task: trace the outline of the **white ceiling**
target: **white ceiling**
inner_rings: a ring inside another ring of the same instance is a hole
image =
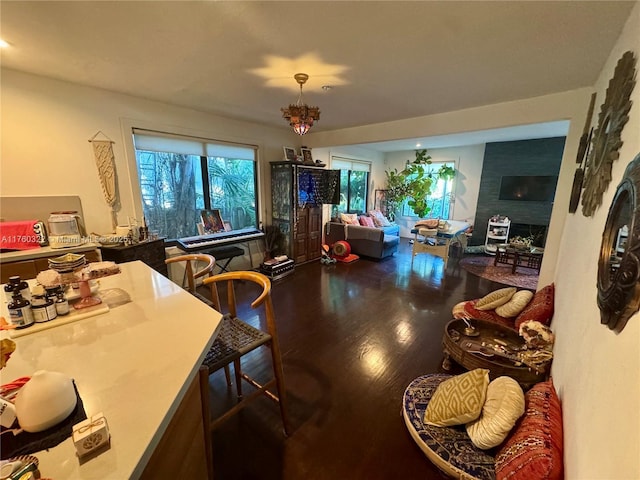
[[[265,1],[77,1],[63,2],[1,1],[0,33],[11,46],[1,52],[1,66],[217,114],[287,128],[279,109],[296,101],[298,88],[292,76],[299,71],[311,75],[303,93],[306,103],[319,106],[323,114],[313,130],[324,131],[422,116],[592,86],[635,3],[634,1],[521,1],[497,2],[475,1],[301,1],[291,2]],[[370,146],[384,151],[415,148],[416,139],[401,144]],[[324,92],[322,85],[334,88]]]

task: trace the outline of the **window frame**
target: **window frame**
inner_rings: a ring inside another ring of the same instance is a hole
[[[347,183],[346,206],[346,211],[341,213],[339,204],[331,206],[332,215],[342,213],[351,213],[364,214],[368,211],[370,190],[371,170],[371,162],[369,161],[335,155],[331,155],[331,169],[341,170],[341,177],[343,172],[347,172]],[[351,182],[352,172],[366,172],[366,177],[364,198],[364,209],[361,211],[351,208]],[[350,168],[343,168],[340,165],[346,166],[348,164]],[[336,162],[339,166],[336,167]]]
[[[192,129],[158,124],[152,122],[121,118],[120,122],[122,135],[124,139],[124,145],[127,171],[129,181],[128,192],[125,185],[121,183],[120,197],[125,196],[125,191],[131,202],[126,204],[121,200],[123,207],[121,211],[132,212],[134,219],[141,221],[144,215],[142,191],[138,172],[134,139],[134,130],[156,134],[183,138],[216,144],[249,148],[253,150],[255,197],[255,216],[256,228],[260,228],[263,223],[263,214],[261,206],[264,205],[264,195],[263,178],[264,168],[261,164],[260,158],[263,147],[262,143],[251,139],[240,137],[229,137],[224,140],[217,139],[215,135],[208,132],[197,131]],[[203,190],[209,195],[209,189],[203,186]],[[203,182],[208,180],[208,175],[203,178]]]
[[[445,184],[451,182],[451,188],[449,192],[445,191],[444,196],[449,196],[449,203],[448,214],[446,218],[440,217],[434,217],[432,214],[433,209],[423,218],[439,218],[446,220],[453,218],[453,214],[456,182],[455,181],[455,177],[445,181]],[[433,161],[429,164],[421,165],[424,171],[428,169],[425,173],[436,174],[440,167],[444,165],[449,165],[456,169],[456,162],[452,160],[436,160],[438,161]],[[408,204],[409,199],[405,199],[402,203],[401,210],[400,212],[402,217],[417,219],[419,218],[413,211]],[[437,183],[432,183],[432,192],[434,187]],[[437,178],[436,182],[442,180]]]

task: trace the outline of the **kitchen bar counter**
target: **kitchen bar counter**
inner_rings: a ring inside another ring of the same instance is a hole
[[[60,249],[53,249],[49,246],[25,250],[0,253],[0,263],[14,262],[15,261],[30,260],[38,258],[53,257],[65,255],[67,253],[82,253],[96,250],[101,245],[93,243],[87,243],[82,245]]]
[[[61,249],[53,249],[49,247],[42,247],[20,251],[13,251],[0,253],[0,283],[7,283],[11,276],[17,275],[24,279],[28,279],[35,278],[38,273],[49,268],[48,263],[48,259],[58,257],[70,253],[80,253],[85,254],[88,263],[101,260],[100,252],[97,244],[92,243],[88,243],[83,245]]]
[[[158,445],[166,443],[163,436],[187,392],[197,380],[199,368],[215,337],[221,315],[140,261],[121,264],[122,273],[100,279],[99,295],[110,305],[110,310],[106,313],[14,339],[17,346],[6,367],[0,371],[2,384],[42,369],[65,373],[74,379],[88,416],[104,412],[111,436],[111,448],[80,465],[71,437],[50,450],[33,453],[39,459],[41,476],[57,479],[122,479],[149,477],[150,473],[145,470]],[[202,414],[192,407],[189,414],[197,416]],[[127,294],[132,301],[122,303]]]

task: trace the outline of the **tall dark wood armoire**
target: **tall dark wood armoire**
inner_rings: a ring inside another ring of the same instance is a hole
[[[339,186],[339,171],[324,170],[324,168],[290,162],[271,162],[272,225],[278,226],[285,237],[285,250],[287,255],[297,263],[302,263],[321,258],[322,226],[322,203],[332,203],[331,199],[336,197]]]

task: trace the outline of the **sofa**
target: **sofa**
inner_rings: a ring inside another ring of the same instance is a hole
[[[352,254],[378,259],[382,259],[391,256],[398,251],[400,238],[399,235],[399,226],[395,224],[382,227],[370,227],[359,225],[349,224],[333,221],[325,223],[324,239],[324,243],[330,246],[339,241],[346,241],[350,245]]]

